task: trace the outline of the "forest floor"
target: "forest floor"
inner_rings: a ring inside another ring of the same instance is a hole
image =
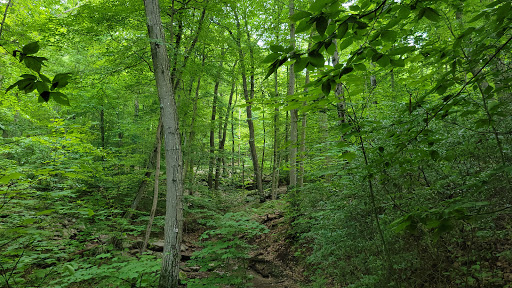
[[[252,218],[259,223],[267,226],[268,232],[257,236],[248,243],[254,247],[249,254],[248,264],[246,273],[251,282],[251,287],[260,288],[280,287],[283,288],[300,288],[300,283],[304,283],[303,268],[299,266],[287,234],[289,225],[284,217],[284,213],[283,209],[274,207],[273,209],[264,211],[268,213],[255,213]],[[185,226],[181,250],[182,257],[181,270],[189,279],[204,278],[209,277],[209,272],[201,272],[199,267],[192,266],[188,263],[191,258],[193,253],[200,250],[200,236],[206,229],[205,227],[190,229]],[[152,239],[149,249],[155,251],[163,251],[163,234],[161,239]],[[233,205],[227,212],[232,212],[244,210],[251,211],[250,207],[255,203],[240,203],[240,205]]]

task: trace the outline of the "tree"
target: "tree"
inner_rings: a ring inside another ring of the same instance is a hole
[[[178,287],[182,220],[182,198],[183,192],[181,143],[178,123],[177,112],[171,78],[170,68],[168,59],[164,32],[160,16],[160,9],[158,0],[144,0],[147,22],[148,34],[151,40],[151,53],[153,61],[153,66],[160,103],[162,108],[161,113],[162,122],[163,126],[166,168],[166,180],[167,186],[165,228],[165,240],[161,273],[159,287],[165,288],[172,287]]]

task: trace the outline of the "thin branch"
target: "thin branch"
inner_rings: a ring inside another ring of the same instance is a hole
[[[0,40],[1,38],[1,37],[3,29],[7,15],[8,10],[11,5],[12,0],[9,0],[9,2],[7,4],[3,17],[2,21],[0,25]]]

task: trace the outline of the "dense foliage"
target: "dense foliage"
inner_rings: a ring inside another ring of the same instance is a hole
[[[179,272],[182,284],[192,287],[245,287],[251,285],[250,264],[263,234],[274,230],[261,217],[284,214],[282,244],[286,251],[303,287],[512,287],[511,175],[512,171],[512,105],[511,74],[512,4],[507,0],[403,0],[229,1],[162,0],[160,4],[174,94],[177,104],[183,156],[185,241],[196,248]],[[165,171],[165,162],[157,163],[160,109],[154,78],[150,47],[142,1],[66,0],[0,0],[0,199],[0,286],[14,287],[155,287],[158,281],[162,255],[156,243],[163,237],[165,206],[165,173],[159,173],[156,185],[154,171]],[[151,187],[161,188],[148,250],[142,242],[151,210]]]

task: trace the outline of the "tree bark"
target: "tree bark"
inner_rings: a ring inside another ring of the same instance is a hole
[[[166,164],[166,206],[164,246],[162,266],[159,284],[159,288],[173,288],[178,287],[179,279],[179,271],[181,236],[180,232],[182,227],[182,208],[181,201],[183,191],[181,143],[179,129],[177,112],[171,78],[169,62],[163,28],[160,15],[160,10],[158,0],[144,0],[148,32],[149,37],[152,41],[150,42],[155,78],[161,107],[161,111],[164,135],[165,158]]]
[[[260,196],[260,201],[264,201],[264,194],[258,159],[255,142],[255,136],[254,125],[252,117],[252,103],[254,95],[254,63],[251,63],[252,68],[250,78],[251,76],[251,88],[250,92],[247,83],[247,77],[245,61],[245,56],[241,44],[241,30],[239,18],[236,9],[233,9],[235,17],[237,29],[237,35],[236,40],[239,54],[242,79],[244,93],[244,97],[247,105],[246,110],[247,120],[249,131],[249,144],[254,173],[258,191]],[[249,49],[251,56],[251,60],[253,60],[253,50],[251,47],[251,43],[249,43]]]
[[[158,148],[158,144],[160,141],[162,126],[162,122],[160,118],[157,128],[156,135],[156,139],[155,146],[148,160],[146,167],[146,171],[144,176],[139,186],[137,194],[131,206],[129,211],[125,214],[124,219],[130,219],[133,213],[137,208],[141,200],[145,193],[147,184],[152,172],[151,171],[155,166]]]
[[[193,171],[194,163],[194,152],[193,152],[195,136],[195,119],[196,119],[200,87],[201,83],[201,79],[202,73],[199,73],[197,83],[194,100],[193,101],[193,109],[192,114],[189,134],[188,138],[189,140],[188,151],[186,159],[184,172],[185,174],[184,178],[187,182],[190,177],[192,177],[190,181],[193,183],[195,176]],[[206,57],[203,50],[202,64],[201,68],[204,68],[205,61]],[[193,195],[193,191],[191,189],[189,195]]]
[[[224,166],[222,174],[225,174],[226,169],[225,165],[225,161],[222,159],[225,159],[224,155],[224,151],[227,133],[227,129],[229,117],[232,112],[232,104],[233,96],[235,92],[236,79],[235,74],[235,69],[237,64],[236,61],[233,65],[232,72],[233,77],[232,82],[228,103],[225,116],[222,130],[222,134],[219,143],[219,148],[217,162],[217,168],[216,172],[220,170],[220,163],[222,160]],[[218,190],[218,179],[221,175],[217,175],[215,185]],[[233,146],[234,149],[234,143]]]
[[[156,164],[154,178],[154,190],[153,201],[149,219],[146,230],[143,245],[141,248],[140,253],[143,254],[146,249],[148,244],[155,215],[157,207],[158,200],[159,186],[159,180],[161,161],[161,121],[159,121],[159,127],[157,136],[156,153]]]
[[[298,117],[298,113],[297,109],[290,110],[290,155],[289,159],[290,163],[289,177],[290,181],[289,186],[293,189],[297,184],[297,171],[296,167],[297,155],[297,145],[298,131],[297,127]],[[287,95],[289,96],[294,94],[295,84],[295,80],[294,63],[289,68],[289,74]],[[290,45],[295,49],[295,26],[294,22],[290,21]],[[294,0],[289,0],[289,15],[291,18],[294,14]]]

